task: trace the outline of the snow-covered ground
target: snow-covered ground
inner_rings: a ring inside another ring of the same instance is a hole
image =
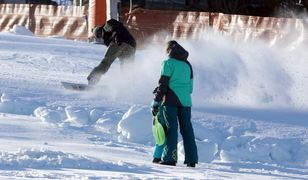
[[[163,45],[150,45],[144,49],[137,51],[134,69],[126,74],[120,71],[119,62],[115,62],[108,73],[101,80],[98,88],[85,92],[75,92],[64,89],[59,82],[66,81],[85,83],[88,74],[101,60],[106,48],[100,45],[67,40],[57,37],[43,38],[35,37],[23,27],[16,26],[9,32],[0,33],[0,162],[0,179],[157,179],[308,179],[308,61],[307,57],[308,41],[300,36],[291,41],[268,44],[259,41],[245,42],[230,40],[208,30],[201,41],[180,41],[190,53],[190,60],[194,68],[195,82],[194,86],[192,119],[199,153],[199,163],[196,168],[188,168],[183,165],[183,150],[181,138],[179,138],[178,151],[179,160],[176,167],[171,167],[152,164],[152,155],[153,139],[151,129],[152,119],[149,106],[152,98],[152,91],[156,85],[160,71],[160,64],[165,57]]]

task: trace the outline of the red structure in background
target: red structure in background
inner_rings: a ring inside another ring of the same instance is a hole
[[[134,10],[130,14],[128,8],[122,8],[121,14],[123,23],[128,27],[137,40],[137,44],[142,47],[144,43],[154,42],[163,43],[169,39],[192,39],[197,40],[205,36],[206,29],[216,31],[225,36],[241,42],[246,40],[261,39],[271,44],[286,41],[307,41],[308,37],[308,19],[284,18],[265,17],[255,16],[237,15],[217,13],[189,11],[153,10],[139,8]]]
[[[121,5],[119,14],[121,22],[130,30],[137,40],[139,49],[143,43],[156,42],[162,42],[169,38],[180,39],[199,39],[206,33],[205,29],[211,29],[225,35],[236,39],[240,41],[254,39],[262,39],[271,43],[279,43],[280,40],[289,40],[295,41],[294,37],[301,41],[307,41],[308,37],[308,18],[282,18],[240,15],[226,14],[214,12],[183,11],[171,10],[153,10],[141,8],[136,8],[129,12],[130,7]],[[104,24],[107,18],[107,7],[111,0],[90,0],[88,6],[59,6],[31,4],[0,4],[0,31],[6,31],[10,29],[15,25],[22,25],[28,28],[37,36],[50,36],[55,35],[62,36],[68,39],[77,39],[87,41],[92,35],[91,30],[94,26]]]
[[[106,15],[106,0],[89,0],[89,5],[88,22],[88,37],[91,37],[91,32],[92,28],[98,25],[101,25],[105,23],[107,18]]]

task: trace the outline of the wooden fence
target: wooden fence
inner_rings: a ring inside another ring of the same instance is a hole
[[[67,7],[63,6],[41,5],[31,4],[0,4],[0,31],[6,31],[13,27],[15,24],[20,25],[26,26],[30,30],[37,36],[42,36],[59,35],[69,39],[82,39],[84,40],[88,38],[87,21],[86,17],[87,13],[87,6],[71,6]]]
[[[205,33],[204,29],[208,28],[235,39],[237,40],[244,41],[250,39],[261,39],[270,43],[277,43],[280,41],[284,41],[288,40],[293,41],[308,41],[308,19],[283,18],[265,17],[238,15],[233,15],[218,13],[200,12],[156,10],[136,9],[129,13],[127,8],[122,8],[122,21],[126,24],[141,43],[147,39],[158,41],[165,41],[167,35],[172,36],[168,38],[200,39]]]
[[[129,13],[128,8],[122,7],[120,15],[121,20],[129,29],[136,38],[140,46],[147,39],[154,41],[165,41],[167,35],[171,36],[170,38],[186,38],[198,39],[202,37],[204,33],[204,29],[209,28],[219,32],[224,35],[237,38],[239,40],[255,39],[257,38],[262,39],[271,43],[275,43],[289,38],[291,41],[302,40],[307,41],[307,37],[308,19],[280,18],[251,16],[237,15],[231,15],[219,13],[181,11],[135,9]],[[44,36],[59,35],[69,39],[74,39],[87,40],[89,36],[87,20],[88,8],[85,6],[79,7],[75,6],[67,7],[62,6],[23,4],[0,4],[0,31],[8,30],[16,24],[25,26],[31,30],[36,36]]]

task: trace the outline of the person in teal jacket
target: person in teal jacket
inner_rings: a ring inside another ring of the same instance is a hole
[[[192,103],[191,96],[193,89],[193,72],[191,64],[187,60],[189,53],[179,44],[173,40],[167,43],[166,51],[169,58],[162,63],[161,74],[158,84],[154,91],[154,99],[151,106],[153,115],[155,115],[158,111],[158,107],[162,104],[162,112],[165,119],[166,131],[166,140],[164,145],[160,147],[155,147],[154,158],[153,162],[156,162],[163,165],[171,165],[175,166],[177,162],[177,150],[178,128],[178,123],[183,140],[185,155],[184,163],[189,167],[194,167],[198,162],[198,156],[194,133],[191,121],[191,109]],[[159,157],[161,153],[161,160]]]

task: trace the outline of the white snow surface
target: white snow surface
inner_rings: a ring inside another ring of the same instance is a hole
[[[189,59],[194,69],[194,85],[192,119],[198,150],[199,162],[195,168],[188,168],[183,164],[184,158],[183,142],[179,133],[178,152],[179,159],[176,167],[168,167],[151,163],[154,143],[151,130],[152,118],[149,107],[153,96],[151,91],[156,87],[160,72],[160,64],[166,58],[163,45],[150,44],[144,49],[137,50],[134,67],[126,72],[120,70],[119,62],[115,61],[108,73],[104,75],[97,88],[89,91],[79,92],[64,89],[59,82],[66,81],[86,83],[86,78],[92,68],[99,64],[107,47],[101,45],[55,38],[41,38],[31,35],[25,27],[16,26],[9,32],[0,33],[0,149],[0,179],[177,179],[308,179],[308,60],[308,39],[291,39],[271,45],[261,41],[251,41],[231,40],[216,33],[206,30],[201,40],[183,40],[179,42],[191,53]]]

